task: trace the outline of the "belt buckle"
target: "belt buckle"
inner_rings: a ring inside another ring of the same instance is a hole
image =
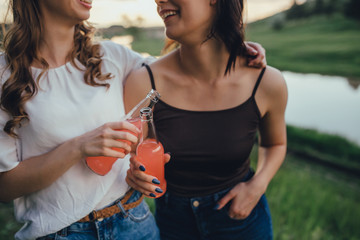
[[[97,211],[93,210],[89,215],[90,222],[91,221],[95,221],[97,218]]]

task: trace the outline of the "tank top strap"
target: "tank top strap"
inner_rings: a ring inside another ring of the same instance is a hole
[[[144,64],[142,65],[145,66],[148,72],[150,78],[152,89],[156,90],[154,79],[152,71],[149,66],[150,65]]]
[[[258,87],[260,83],[266,69],[266,68],[267,67],[263,68],[257,80],[252,93],[252,97],[254,97],[256,93]]]

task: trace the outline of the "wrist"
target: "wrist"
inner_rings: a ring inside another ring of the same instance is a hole
[[[71,149],[69,149],[69,151],[71,154],[73,156],[77,159],[84,159],[86,157],[84,153],[82,145],[82,141],[81,141],[80,137],[76,137],[70,140],[66,143]]]
[[[263,194],[266,192],[269,182],[263,177],[259,175],[254,175],[252,179],[251,180],[252,187],[256,189]]]

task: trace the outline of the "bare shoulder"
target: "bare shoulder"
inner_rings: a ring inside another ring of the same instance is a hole
[[[272,112],[279,112],[283,114],[285,110],[287,104],[288,94],[286,83],[284,78],[281,72],[277,69],[270,66],[267,66],[264,74],[258,89],[258,93],[256,96],[256,100],[258,104],[259,109],[263,116],[267,113]]]
[[[277,69],[273,67],[269,66],[267,66],[263,78],[259,87],[259,89],[267,95],[274,96],[287,94],[287,88],[285,80],[281,72]]]

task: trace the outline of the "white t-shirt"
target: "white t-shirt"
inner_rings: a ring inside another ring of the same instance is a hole
[[[152,58],[145,60],[141,55],[122,46],[109,41],[101,42],[103,54],[102,73],[110,73],[115,77],[107,81],[111,87],[95,87],[85,84],[83,78],[83,71],[79,70],[70,63],[50,70],[40,79],[38,93],[25,104],[25,111],[29,114],[30,121],[16,130],[20,138],[15,139],[7,135],[3,130],[4,125],[10,118],[6,112],[0,110],[0,173],[14,168],[22,161],[34,156],[40,155],[50,151],[62,143],[70,139],[83,134],[100,126],[107,122],[118,121],[124,115],[123,94],[124,81],[131,70],[139,68],[144,61],[152,61]],[[124,159],[118,159],[109,173],[103,177],[94,173],[86,166],[85,161],[80,161],[48,187],[32,194],[15,199],[15,216],[18,221],[26,224],[15,235],[15,239],[34,239],[57,231],[77,221],[88,214],[93,210],[103,208],[125,194],[128,189],[125,178],[129,164],[128,157]],[[9,72],[3,70],[6,65],[4,54],[0,54],[0,88],[9,77]],[[40,69],[32,68],[33,79],[37,79],[42,70]]]

